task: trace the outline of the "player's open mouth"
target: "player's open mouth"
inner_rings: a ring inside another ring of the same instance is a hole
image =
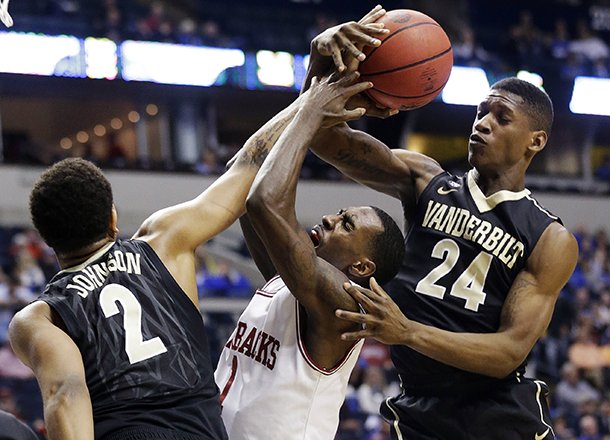
[[[320,245],[321,239],[320,235],[317,229],[317,225],[315,227],[311,229],[309,235],[312,242],[315,248],[316,248]]]

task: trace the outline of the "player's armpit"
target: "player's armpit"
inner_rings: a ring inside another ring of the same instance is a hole
[[[11,344],[18,357],[34,371],[40,387],[44,404],[44,414],[49,440],[90,440],[94,439],[92,407],[86,383],[83,363],[79,349],[69,336],[51,322],[51,309],[46,303],[38,301],[28,306],[16,314],[10,324],[9,335]]]

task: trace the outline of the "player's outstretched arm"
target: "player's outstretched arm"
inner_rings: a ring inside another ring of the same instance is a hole
[[[14,351],[21,361],[32,369],[36,377],[42,393],[44,408],[44,417],[49,440],[94,440],[92,406],[86,382],[84,368],[80,351],[70,337],[52,322],[51,309],[46,303],[38,301],[27,306],[15,315],[9,327],[9,339]]]
[[[321,130],[312,142],[311,148],[314,153],[349,177],[374,189],[400,199],[405,203],[411,204],[417,193],[425,187],[430,179],[442,171],[439,164],[431,158],[404,150],[391,150],[384,144],[366,133],[352,129],[346,124],[341,124],[329,129]],[[346,23],[327,29],[312,40],[308,70],[302,91],[308,90],[312,76],[320,76],[334,70],[357,70],[360,61],[364,60],[364,55],[361,50],[364,46],[377,46],[381,43],[377,37],[389,31],[374,21],[382,17],[386,12],[379,4],[359,21]],[[384,118],[396,114],[397,110],[379,108],[366,95],[361,93],[351,98],[346,108],[365,107],[366,115]]]
[[[296,112],[298,104],[298,99],[269,121],[249,138],[233,160],[231,167],[200,195],[193,200],[158,211],[145,221],[134,237],[148,240],[156,248],[163,248],[167,253],[176,254],[184,252],[191,252],[196,248],[227,228],[245,212],[245,200],[255,176],[272,146],[286,127]]]
[[[356,304],[341,288],[341,280],[348,280],[339,270],[317,257],[312,241],[297,221],[295,209],[296,189],[302,164],[314,132],[324,123],[333,123],[362,116],[363,110],[345,111],[344,105],[347,98],[371,85],[364,83],[351,85],[357,74],[353,73],[335,82],[326,79],[319,83],[315,79],[309,92],[302,96],[307,99],[270,154],[257,177],[247,200],[247,211],[255,229],[266,248],[276,269],[293,294],[307,310],[309,314],[326,316],[324,324],[333,325],[332,313],[339,303],[355,311]],[[328,306],[334,302],[334,307]]]
[[[429,326],[407,319],[383,289],[373,282],[372,290],[349,286],[344,286],[354,299],[362,305],[367,314],[337,310],[338,317],[367,325],[365,330],[342,335],[348,340],[364,337],[373,337],[387,344],[406,345],[419,352],[440,362],[468,371],[499,378],[505,377],[513,371],[524,361],[536,342],[548,327],[560,289],[564,286],[575,268],[578,254],[577,242],[571,233],[558,223],[553,223],[544,232],[529,258],[526,266],[516,278],[505,300],[498,333],[455,333]]]

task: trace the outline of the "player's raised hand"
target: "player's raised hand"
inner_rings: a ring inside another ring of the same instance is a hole
[[[335,313],[337,317],[363,325],[363,330],[345,333],[341,336],[343,340],[356,340],[367,337],[371,337],[383,343],[390,345],[398,345],[403,343],[404,336],[408,331],[408,320],[400,310],[396,304],[376,281],[371,277],[369,289],[347,283],[343,287],[362,307],[366,313],[357,313],[338,309]]]
[[[349,22],[340,24],[324,31],[313,39],[311,45],[311,54],[313,58],[319,55],[332,58],[337,71],[342,72],[349,68],[355,70],[358,64],[351,61],[364,61],[365,55],[362,51],[363,46],[379,46],[381,42],[377,37],[385,34],[389,32],[382,23],[374,23],[387,12],[379,4],[357,22]]]
[[[372,87],[372,83],[368,82],[355,82],[359,77],[359,72],[351,72],[344,74],[335,73],[328,77],[320,79],[313,77],[310,88],[304,98],[302,107],[320,115],[322,119],[321,127],[328,128],[340,123],[360,118],[365,114],[366,109],[362,107],[347,109],[346,104],[352,97]]]

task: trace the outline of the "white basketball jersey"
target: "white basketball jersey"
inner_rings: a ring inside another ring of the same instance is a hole
[[[300,319],[297,300],[293,297],[281,278],[275,277],[256,293],[241,316],[236,329],[223,349],[215,375],[216,382],[221,390],[222,415],[230,440],[333,440],[339,421],[339,410],[344,400],[348,380],[363,344],[363,339],[357,342],[342,361],[334,368],[329,370],[316,366],[313,360],[309,358],[301,336]]]

